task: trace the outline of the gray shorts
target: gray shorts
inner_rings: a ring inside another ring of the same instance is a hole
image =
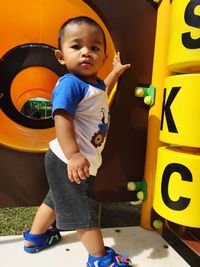
[[[56,214],[56,224],[58,229],[63,230],[74,230],[84,228],[92,228],[99,227],[99,220],[98,216],[99,212],[99,202],[98,202],[95,190],[95,177],[91,176],[85,180],[81,181],[81,184],[77,184],[70,181],[67,176],[67,165],[62,161],[49,149],[45,156],[45,163],[46,173],[49,185],[49,191],[44,201],[46,205],[55,210]]]

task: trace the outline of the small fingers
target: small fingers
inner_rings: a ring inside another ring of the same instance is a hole
[[[68,177],[71,182],[76,182],[78,184],[82,183],[81,182],[81,180],[85,180],[90,176],[89,169],[87,166],[83,169],[85,170],[79,169],[81,170],[68,170]]]
[[[126,64],[124,65],[125,69],[127,69],[131,67],[131,64]]]
[[[120,52],[118,50],[115,57],[119,59],[120,59]]]
[[[85,166],[84,168],[84,172],[87,178],[88,177],[90,176],[89,166]]]
[[[114,58],[113,61],[113,65],[118,64],[116,63],[120,62],[120,52],[117,52],[117,53]]]
[[[80,179],[83,180],[85,180],[87,177],[84,171],[82,170],[78,170],[78,174]]]
[[[75,169],[73,172],[73,176],[74,182],[76,182],[78,184],[82,183],[81,182],[79,175],[79,174]]]
[[[78,172],[76,170],[68,169],[68,177],[71,182],[77,182],[75,183],[80,184],[81,180],[80,182],[80,178]]]
[[[90,167],[86,165],[86,166],[83,167],[85,168],[78,170],[78,174],[80,179],[83,180],[87,179],[90,175],[89,168]]]
[[[72,170],[68,168],[68,179],[72,182],[74,182],[73,174]]]

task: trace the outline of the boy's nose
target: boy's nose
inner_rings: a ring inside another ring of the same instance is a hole
[[[82,49],[82,56],[85,56],[90,57],[91,55],[91,50],[89,48],[85,47]]]

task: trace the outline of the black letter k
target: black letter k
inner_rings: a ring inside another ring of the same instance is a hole
[[[165,114],[167,125],[169,132],[179,133],[178,132],[174,121],[170,107],[181,87],[173,87],[170,93],[166,102],[165,104],[166,96],[166,88],[164,89],[163,102],[162,109],[161,124],[161,128],[159,129],[163,130],[163,126],[164,114],[165,112]]]

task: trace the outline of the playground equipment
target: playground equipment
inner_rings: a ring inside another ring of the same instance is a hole
[[[196,253],[196,261],[190,260],[191,266],[198,266],[200,252],[199,241],[200,215],[199,208],[200,198],[199,194],[200,182],[200,167],[199,118],[199,102],[200,92],[199,88],[200,66],[200,29],[200,1],[173,0],[169,9],[171,13],[170,20],[170,28],[168,32],[169,39],[166,56],[166,67],[171,73],[165,76],[163,90],[162,110],[160,120],[160,132],[159,139],[163,142],[158,149],[155,178],[155,187],[153,205],[154,210],[163,218],[165,218],[167,227],[173,234],[181,240]],[[160,5],[159,9],[161,10],[162,6],[167,5],[167,1],[163,1]]]
[[[138,97],[144,97],[144,103],[151,106],[154,104],[155,90],[154,86],[152,85],[148,86],[150,87],[136,87],[135,91],[135,95]]]
[[[48,188],[45,176],[43,163],[44,153],[48,147],[48,143],[55,135],[52,121],[50,117],[37,120],[23,114],[21,110],[27,102],[39,98],[50,100],[52,90],[58,77],[67,70],[60,67],[54,56],[54,50],[57,45],[57,37],[58,31],[63,22],[69,18],[80,14],[90,16],[100,23],[106,34],[108,59],[100,75],[103,79],[111,69],[113,57],[116,51],[121,51],[122,61],[132,63],[134,71],[127,71],[109,97],[109,103],[113,103],[111,110],[112,121],[108,138],[108,146],[104,153],[104,163],[98,175],[97,183],[98,193],[102,201],[128,201],[136,198],[136,193],[128,192],[126,188],[129,177],[136,177],[141,179],[143,175],[146,141],[147,122],[149,107],[144,104],[142,99],[135,98],[132,88],[136,88],[140,84],[150,84],[153,55],[156,14],[156,9],[147,1],[134,2],[130,0],[126,2],[127,8],[125,12],[123,0],[118,1],[115,12],[110,12],[114,8],[112,2],[105,1],[59,0],[59,8],[57,2],[44,0],[29,2],[22,0],[18,3],[14,0],[7,1],[3,0],[0,4],[1,10],[5,10],[9,16],[1,16],[1,35],[5,41],[0,49],[0,91],[1,95],[0,108],[0,147],[1,185],[0,200],[1,206],[11,206],[38,205],[42,200]],[[132,30],[131,36],[124,30],[128,25]],[[19,17],[16,21],[14,17],[16,13]],[[148,50],[144,43],[148,40]],[[138,36],[138,31],[145,33]],[[146,29],[146,22],[150,28]],[[144,55],[144,61],[140,60]],[[8,32],[14,33],[10,36]],[[9,166],[12,161],[12,168]],[[140,18],[136,14],[141,14]],[[133,49],[136,45],[137,49]]]
[[[90,16],[100,23],[106,34],[109,57],[100,75],[103,79],[112,67],[112,59],[116,51],[120,51],[124,62],[131,63],[133,67],[126,72],[112,91],[109,100],[111,106],[111,126],[104,155],[104,163],[98,174],[97,181],[97,189],[101,201],[132,201],[138,199],[142,200],[141,226],[150,230],[158,229],[165,236],[169,231],[181,240],[199,256],[198,240],[200,224],[199,201],[200,175],[199,171],[200,153],[199,135],[200,136],[199,120],[200,48],[199,30],[200,0],[134,0],[117,0],[113,1],[101,0],[61,0],[55,1],[37,0],[30,3],[24,0],[2,0],[0,6],[9,16],[1,16],[1,36],[5,40],[0,48],[0,150],[1,182],[0,202],[1,207],[7,206],[38,205],[42,200],[47,188],[43,163],[44,153],[47,149],[48,143],[55,135],[51,117],[38,120],[25,116],[21,111],[25,103],[34,98],[43,98],[50,101],[52,90],[58,77],[67,71],[59,66],[53,54],[57,43],[57,31],[65,20],[80,14]],[[192,240],[189,245],[183,237],[183,234]],[[195,244],[195,249],[191,244]]]
[[[189,254],[191,266],[196,266],[200,256],[199,239],[200,216],[199,207],[200,170],[199,127],[199,76],[200,66],[199,62],[200,56],[200,41],[199,20],[200,14],[199,9],[200,5],[200,1],[183,1],[175,0],[173,1],[162,1],[159,6],[158,10],[153,69],[152,82],[156,89],[155,103],[151,108],[149,112],[147,147],[144,177],[147,184],[147,199],[143,202],[141,223],[144,227],[149,228],[160,229],[166,236],[174,233],[173,240],[181,240],[196,253],[194,262],[190,253]],[[136,97],[142,97],[146,96],[141,89],[136,88]],[[133,181],[128,184],[128,190],[137,190],[137,188],[132,186]],[[160,118],[159,123],[155,119]],[[153,206],[152,203],[152,194],[153,196]],[[167,237],[168,241],[171,239]]]

